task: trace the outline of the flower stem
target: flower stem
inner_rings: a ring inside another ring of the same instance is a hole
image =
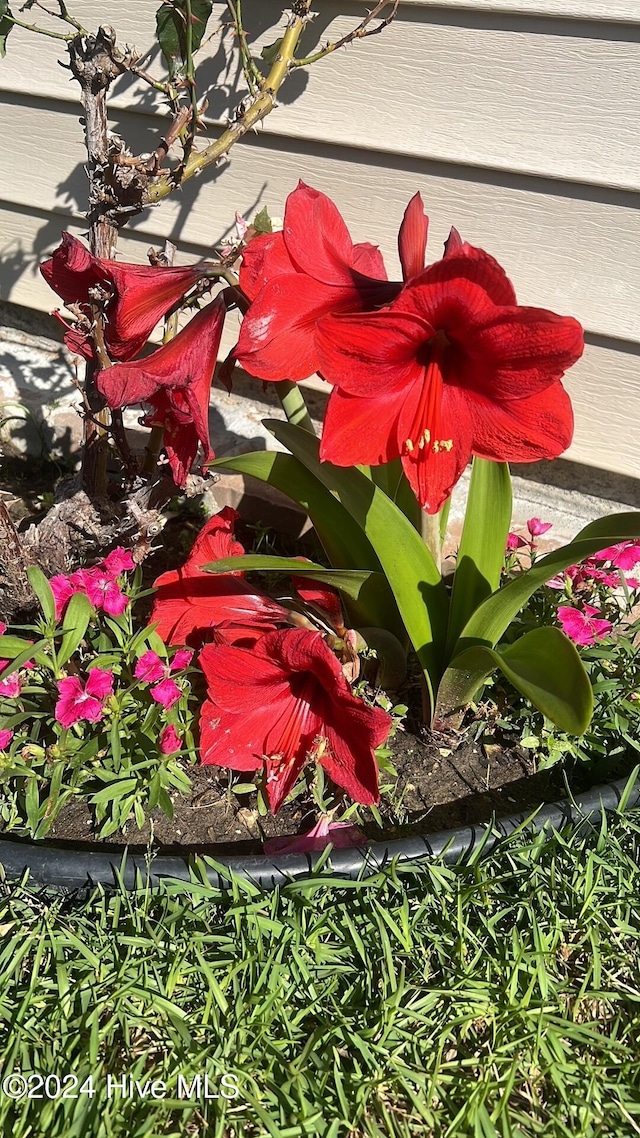
[[[217,140],[200,152],[191,154],[182,168],[171,174],[165,174],[150,185],[145,195],[144,204],[154,204],[165,198],[179,185],[219,160],[226,152],[275,107],[277,92],[291,69],[294,53],[306,22],[303,17],[294,17],[283,38],[278,55],[267,77],[263,80],[262,89],[245,112],[225,130]]]
[[[441,547],[440,524],[440,514],[434,514],[430,515],[423,511],[421,522],[421,535],[427,547],[430,551],[433,557],[438,570],[441,571]]]
[[[315,435],[315,430],[303,395],[299,385],[290,381],[283,380],[275,385],[277,393],[288,422],[294,425],[298,426]]]

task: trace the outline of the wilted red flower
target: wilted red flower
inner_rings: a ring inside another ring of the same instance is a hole
[[[98,373],[95,383],[110,407],[115,408],[143,402],[150,403],[154,409],[145,419],[146,425],[161,425],[164,430],[164,444],[176,485],[183,486],[196,458],[199,444],[203,446],[205,462],[215,457],[210,445],[208,416],[211,385],[216,364],[226,309],[222,300],[215,300],[195,315],[179,334],[149,356],[127,363],[117,364]]]
[[[341,466],[385,463],[401,456],[403,469],[420,503],[431,515],[440,509],[473,454],[496,461],[528,462],[557,456],[570,444],[574,421],[569,398],[559,380],[583,352],[583,332],[577,321],[542,309],[518,306],[512,285],[497,262],[482,250],[464,246],[412,279],[388,308],[378,312],[323,316],[315,334],[322,376],[335,386],[326,411],[320,457]]]
[[[317,371],[318,360],[315,348],[315,324],[326,313],[359,311],[387,303],[398,293],[400,285],[389,283],[381,254],[377,248],[369,243],[353,244],[345,223],[334,203],[318,191],[300,181],[298,187],[286,199],[283,231],[254,237],[244,252],[239,284],[252,303],[242,323],[235,357],[249,373],[265,380],[303,380]]]
[[[151,621],[158,622],[157,633],[168,644],[188,644],[197,649],[210,637],[212,629],[223,625],[225,640],[251,642],[261,633],[273,630],[277,624],[287,621],[288,611],[249,584],[241,573],[212,574],[203,571],[202,566],[219,559],[244,554],[244,547],[233,538],[233,527],[239,516],[231,507],[225,507],[207,522],[201,531],[185,564],[179,569],[164,573],[155,582],[156,593]]]
[[[89,328],[93,321],[92,308],[96,301],[90,296],[93,289],[103,290],[109,297],[106,302],[105,343],[110,358],[117,360],[130,360],[140,351],[157,323],[206,272],[206,265],[200,264],[181,267],[164,267],[132,264],[93,257],[83,244],[67,232],[63,232],[61,244],[40,268],[47,282],[66,304],[75,306],[87,319]],[[69,349],[91,359],[94,353],[91,337],[80,328],[71,328],[64,337]]]
[[[348,822],[330,822],[328,815],[322,815],[316,824],[306,833],[291,837],[285,837],[269,839],[263,843],[263,851],[267,854],[283,854],[311,852],[319,852],[330,844],[336,849],[366,845],[366,835],[356,826]]]
[[[392,720],[384,710],[368,707],[352,693],[338,661],[324,641],[321,633],[302,629],[286,629],[261,636],[251,650],[223,644],[206,644],[198,658],[208,681],[208,700],[203,704],[200,720],[202,762],[239,770],[265,769],[267,797],[274,812],[287,797],[306,761],[318,761],[332,779],[356,801],[371,805],[379,800],[377,766],[374,751],[388,736]]]

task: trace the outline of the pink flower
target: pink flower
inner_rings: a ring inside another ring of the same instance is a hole
[[[0,636],[5,634],[6,630],[7,630],[7,626],[4,622],[0,621]]]
[[[166,671],[164,662],[161,659],[154,651],[150,650],[142,655],[137,662],[134,672],[135,678],[145,682],[152,683],[165,677]]]
[[[515,550],[523,547],[527,545],[527,542],[520,536],[515,533],[510,532],[507,539],[506,548],[509,550]]]
[[[143,654],[137,662],[134,674],[139,681],[155,684],[150,693],[153,700],[159,703],[165,708],[169,708],[181,697],[182,691],[178,684],[169,676],[172,672],[184,670],[189,664],[193,656],[193,652],[187,649],[177,651],[170,664],[165,663],[154,651],[150,650]]]
[[[98,722],[103,718],[104,703],[113,692],[113,672],[96,667],[90,671],[84,688],[78,677],[74,676],[67,677],[57,682],[59,697],[55,707],[55,717],[66,729],[80,721]]]
[[[131,552],[121,547],[117,547],[104,559],[103,564],[104,571],[111,576],[116,577],[127,571],[135,569],[135,563]]]
[[[295,837],[273,838],[263,843],[263,849],[266,854],[291,853],[299,853],[321,851],[330,843],[336,849],[362,845],[366,843],[366,838],[358,827],[347,822],[330,823],[327,815],[323,815],[314,827],[306,833]]]
[[[12,739],[14,734],[13,730],[9,729],[0,729],[0,751],[5,751]]]
[[[634,541],[625,541],[609,547],[600,551],[595,557],[596,560],[610,561],[614,567],[623,570],[633,570],[640,561],[640,542]]]
[[[186,649],[181,649],[176,652],[170,665],[170,672],[182,671],[188,667],[193,657],[194,653],[192,650]]]
[[[544,523],[538,518],[533,517],[527,521],[527,528],[532,538],[541,536],[552,528],[553,523]]]
[[[162,732],[159,739],[159,748],[161,754],[168,755],[175,754],[181,750],[182,742],[173,725],[167,725]]]
[[[597,609],[589,605],[585,605],[583,610],[568,606],[560,606],[557,611],[560,623],[565,634],[578,645],[587,646],[594,644],[596,640],[606,637],[612,629],[612,623],[605,619],[596,619]]]
[[[150,692],[152,699],[166,709],[168,709],[179,700],[182,694],[182,690],[175,681],[167,677],[155,685]]]
[[[54,596],[56,619],[60,620],[72,595],[77,592],[80,591],[72,576],[60,574],[50,578],[49,583]]]
[[[76,590],[85,592],[91,604],[97,609],[102,609],[110,615],[119,616],[125,611],[129,603],[129,598],[119,587],[113,575],[104,570],[104,565],[88,569],[81,569],[74,574],[72,579],[77,586]]]
[[[15,672],[5,679],[0,679],[0,698],[15,698],[19,696],[21,692],[21,682],[17,672]],[[0,660],[0,669],[4,669],[9,664],[9,660]]]

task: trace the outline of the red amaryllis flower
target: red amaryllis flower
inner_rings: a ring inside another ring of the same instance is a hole
[[[215,300],[195,315],[177,336],[150,355],[134,361],[115,365],[99,372],[95,383],[110,407],[114,408],[141,402],[151,403],[153,410],[145,419],[146,425],[161,425],[164,429],[164,445],[176,485],[183,486],[197,456],[199,444],[203,447],[205,462],[215,457],[210,444],[208,415],[211,385],[216,364],[226,309],[222,301]]]
[[[271,808],[276,811],[292,788],[307,759],[319,761],[331,778],[359,803],[370,804],[379,801],[377,764],[373,750],[387,738],[392,719],[382,709],[370,708],[354,696],[335,657],[318,632],[296,629],[272,632],[260,638],[251,650],[225,645],[206,645],[198,658],[208,681],[208,699],[203,705],[200,721],[202,762],[242,770],[265,769],[267,794]]]
[[[186,562],[180,569],[162,574],[154,583],[157,590],[150,622],[158,622],[157,633],[168,644],[187,644],[198,649],[210,637],[213,629],[222,627],[224,638],[232,642],[252,643],[262,633],[273,630],[277,624],[287,622],[287,610],[257,590],[239,573],[212,574],[203,571],[202,566],[218,559],[245,554],[243,546],[233,538],[233,527],[239,516],[235,510],[226,507],[207,522],[201,531]]]
[[[570,401],[559,380],[583,352],[583,332],[577,321],[542,309],[518,306],[512,285],[497,262],[482,250],[463,245],[410,281],[389,308],[375,313],[324,316],[317,327],[316,340],[322,376],[335,386],[325,416],[320,456],[338,465],[379,464],[401,457],[403,468],[422,507],[432,514],[440,509],[473,454],[497,461],[529,462],[558,456],[572,441],[573,419]]]
[[[132,264],[96,258],[80,242],[67,232],[63,232],[61,244],[40,268],[47,282],[67,305],[73,305],[87,320],[87,330],[93,323],[92,305],[97,302],[91,295],[92,289],[104,290],[108,295],[106,306],[105,342],[109,356],[116,360],[131,360],[144,345],[156,324],[206,272],[206,265],[200,264],[181,267],[164,267]],[[80,328],[72,328],[64,337],[69,349],[91,359],[94,351],[90,336]]]
[[[382,256],[377,248],[368,243],[354,245],[338,208],[323,194],[301,182],[286,201],[283,231],[254,237],[244,252],[239,285],[252,302],[242,324],[235,357],[249,373],[265,380],[303,380],[317,371],[318,362],[315,347],[315,324],[320,317],[330,312],[348,312],[374,308],[391,300],[401,287],[388,282]]]

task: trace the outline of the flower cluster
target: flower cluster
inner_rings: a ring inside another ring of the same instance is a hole
[[[56,618],[61,619],[72,596],[77,593],[85,593],[95,610],[103,610],[110,615],[118,616],[124,612],[129,604],[129,597],[121,588],[119,582],[122,574],[133,569],[135,564],[132,554],[120,546],[114,550],[97,566],[78,570],[69,575],[60,574],[51,578],[49,583],[55,598]]]
[[[104,332],[104,347],[95,384],[112,409],[143,403],[149,406],[145,424],[163,427],[165,450],[176,485],[184,486],[202,445],[205,461],[214,457],[209,438],[208,413],[210,391],[226,312],[223,301],[217,298],[197,313],[174,339],[148,356],[136,359],[159,320],[182,301],[190,289],[208,287],[206,263],[181,267],[143,266],[96,258],[69,233],[63,233],[61,244],[41,267],[44,277],[75,317],[73,325],[66,324],[65,342],[71,350],[88,358],[96,357],[92,334],[98,321]]]
[[[354,245],[336,207],[326,196],[301,182],[287,200],[283,231],[254,237],[244,254],[239,283],[251,302],[241,329],[235,356],[247,371],[264,380],[302,380],[317,370],[333,387],[324,420],[320,457],[339,466],[386,463],[398,457],[418,501],[430,513],[438,512],[473,454],[498,461],[530,462],[559,455],[572,441],[573,419],[569,398],[560,382],[565,371],[579,359],[583,350],[583,330],[574,319],[517,303],[514,289],[500,265],[487,252],[466,243],[452,230],[442,259],[424,268],[428,223],[419,194],[408,204],[397,240],[404,282],[389,283],[380,252],[369,244]]]
[[[239,770],[262,771],[269,804],[275,812],[286,798],[307,761],[318,761],[331,778],[355,800],[367,804],[378,802],[378,776],[374,750],[387,738],[392,720],[384,711],[369,707],[353,694],[340,662],[321,631],[310,627],[284,627],[292,617],[287,609],[250,585],[240,572],[206,573],[205,564],[245,552],[232,533],[237,513],[227,507],[204,526],[186,563],[179,570],[164,574],[156,582],[157,591],[151,619],[167,643],[187,643],[200,649],[199,662],[207,681],[207,696],[200,713],[200,748],[202,762]],[[344,632],[340,605],[321,588],[299,585],[299,590]],[[144,678],[155,678],[160,672],[146,670]],[[148,668],[145,656],[138,664]]]

